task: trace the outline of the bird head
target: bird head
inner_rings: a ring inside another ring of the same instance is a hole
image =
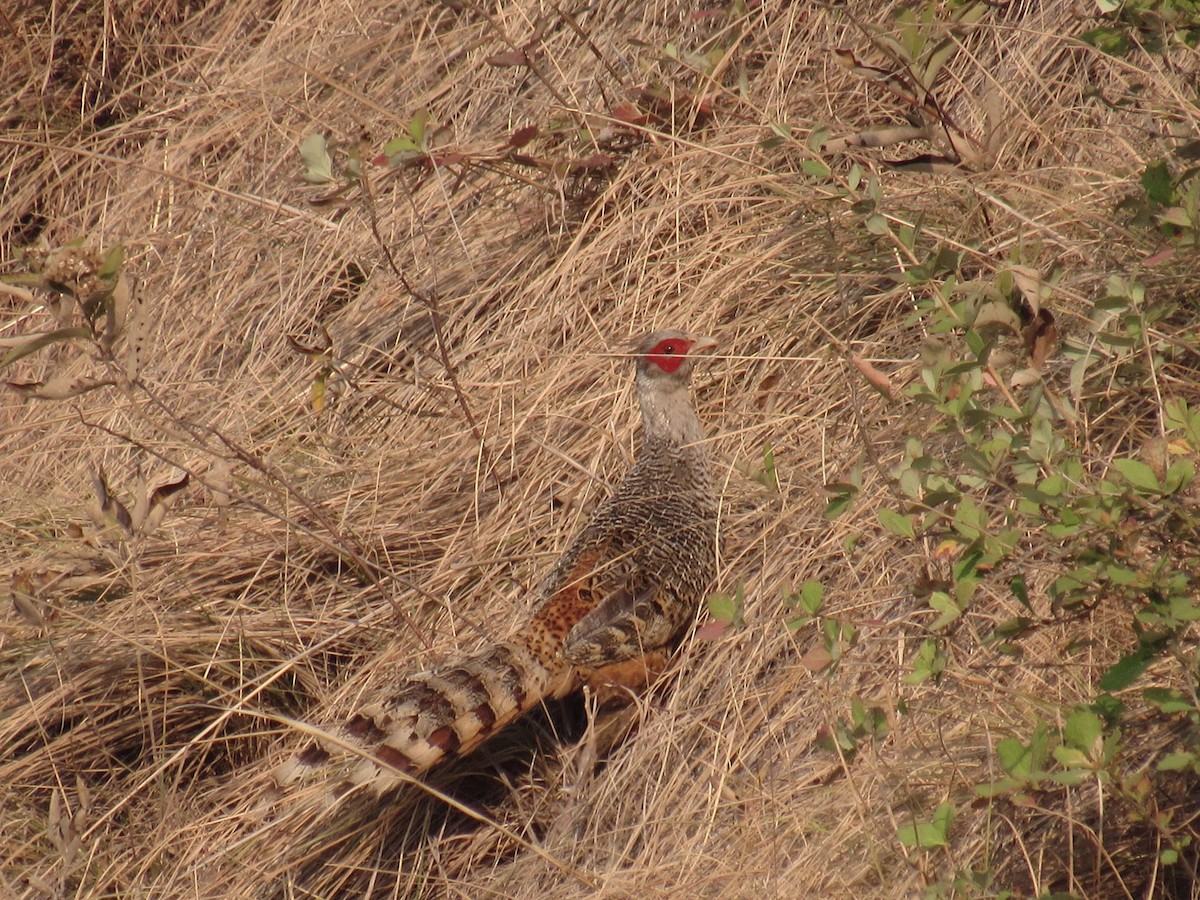
[[[649,334],[638,341],[636,350],[638,379],[640,383],[655,384],[675,384],[684,385],[688,382],[697,358],[716,347],[717,343],[712,337],[694,335],[680,330],[668,329]]]

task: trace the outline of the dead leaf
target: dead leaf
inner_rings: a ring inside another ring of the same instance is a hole
[[[1157,478],[1161,481],[1166,478],[1166,473],[1171,461],[1168,442],[1164,436],[1156,435],[1149,438],[1138,451],[1138,457],[1149,465]]]
[[[1191,445],[1186,438],[1180,437],[1169,442],[1168,447],[1169,453],[1176,456],[1190,456],[1194,451]]]
[[[1032,268],[1017,264],[1008,268],[1011,273],[1014,285],[1020,293],[1029,307],[1030,314],[1036,316],[1042,308],[1042,299],[1041,292],[1044,282],[1040,275]]]
[[[93,484],[96,494],[96,502],[94,506],[89,506],[89,510],[101,528],[107,527],[109,523],[114,521],[122,527],[127,533],[133,533],[133,521],[130,513],[123,503],[111,494],[103,471],[99,470],[93,476]]]
[[[865,130],[843,138],[833,138],[825,141],[821,146],[821,151],[829,153],[840,153],[851,147],[883,147],[906,141],[929,138],[929,128],[922,126],[907,125],[883,126],[878,128]]]
[[[1005,347],[999,347],[992,350],[988,358],[989,365],[995,369],[1006,369],[1018,365],[1023,361],[1023,357],[1018,353]]]
[[[613,157],[609,154],[602,152],[597,152],[586,158],[571,162],[571,168],[576,169],[586,169],[599,170],[609,168],[613,162]]]
[[[1021,331],[1032,369],[1040,370],[1047,359],[1055,353],[1059,346],[1059,334],[1055,319],[1049,309],[1041,308],[1037,312],[1033,320]]]
[[[882,83],[897,96],[918,108],[924,107],[926,100],[925,92],[918,89],[900,72],[894,69],[868,64],[852,50],[845,48],[836,48],[834,52],[838,62],[846,69],[865,80]]]
[[[146,302],[140,291],[134,291],[124,326],[125,344],[123,353],[125,374],[131,382],[140,376],[146,351],[147,338],[146,329]]]
[[[610,110],[611,117],[617,121],[632,125],[645,125],[651,121],[651,115],[632,102],[624,102],[616,105]]]
[[[782,374],[777,372],[766,375],[759,383],[754,401],[754,404],[759,411],[766,410],[768,406],[774,398],[774,389],[782,379]]]
[[[710,620],[702,625],[696,630],[695,635],[697,639],[705,641],[714,641],[718,640],[722,637],[730,630],[732,626],[730,622],[718,620]]]
[[[1175,247],[1167,246],[1144,258],[1140,261],[1143,265],[1150,266],[1156,265],[1171,259],[1175,254]]]
[[[823,645],[818,644],[812,647],[802,655],[800,662],[807,670],[815,674],[819,673],[829,667],[832,662],[832,656]]]
[[[935,548],[933,552],[933,558],[939,561],[948,562],[954,560],[960,555],[963,548],[959,541],[946,539],[940,542]]]
[[[889,400],[895,401],[894,389],[888,376],[877,369],[870,363],[858,355],[852,353],[850,358],[852,363],[874,388]]]
[[[846,48],[835,48],[833,52],[838,62],[842,67],[855,74],[870,80],[885,80],[891,77],[892,70],[867,64],[853,50]]]
[[[985,303],[980,306],[972,325],[974,329],[982,334],[989,329],[1000,329],[1007,330],[1015,334],[1021,334],[1021,324],[1019,316],[1006,301],[994,300]]]
[[[58,400],[69,399],[97,389],[115,384],[115,379],[84,376],[64,375],[56,376],[45,382],[6,382],[9,387],[25,396],[35,399],[50,400]]]
[[[14,609],[27,624],[39,630],[44,630],[47,624],[41,610],[41,604],[31,595],[14,587],[11,595]]]
[[[1015,371],[1010,378],[1010,386],[1016,388],[1027,387],[1037,383],[1041,379],[1041,375],[1037,369],[1033,367],[1027,367]]]
[[[491,65],[499,67],[521,67],[529,65],[530,61],[528,56],[524,51],[517,49],[513,49],[490,55],[485,58],[485,62]]]
[[[311,343],[302,342],[297,336],[289,334],[285,336],[290,347],[296,352],[307,357],[313,362],[324,364],[328,361],[327,356],[333,348],[333,339],[327,328],[323,323],[320,327],[320,341]]]
[[[468,159],[468,155],[460,151],[450,151],[445,153],[431,154],[425,158],[429,167],[444,166],[449,166],[454,165]]]
[[[902,160],[884,159],[883,162],[892,169],[927,174],[961,174],[969,170],[957,160],[943,155],[926,153]]]
[[[539,129],[537,125],[529,125],[518,129],[513,132],[509,139],[509,144],[512,148],[519,149],[529,143],[532,139],[538,135]]]
[[[118,272],[114,286],[108,302],[108,313],[106,320],[103,341],[107,349],[111,348],[118,338],[123,334],[130,309],[133,293],[128,280],[124,272]]]
[[[148,512],[139,530],[144,534],[152,533],[161,523],[174,500],[174,496],[188,484],[190,477],[189,473],[183,471],[182,476],[158,486],[150,493],[148,503]]]

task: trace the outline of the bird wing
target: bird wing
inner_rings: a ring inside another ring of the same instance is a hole
[[[651,580],[642,572],[633,572],[624,582],[608,592],[595,607],[572,627],[564,643],[564,655],[573,665],[599,669],[664,647],[678,629],[678,617],[669,614],[660,584]]]

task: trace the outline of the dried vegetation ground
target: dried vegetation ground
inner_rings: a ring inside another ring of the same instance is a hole
[[[934,458],[955,459],[962,441],[936,433],[937,412],[913,399],[945,276],[998,284],[1015,263],[1051,315],[1063,348],[1092,341],[1094,305],[1117,274],[1171,307],[1127,358],[1148,361],[1135,379],[1106,355],[1077,384],[1059,343],[1032,337],[990,391],[995,403],[1039,389],[1062,402],[1055,432],[1094,468],[1161,436],[1164,398],[1198,398],[1194,336],[1200,275],[1186,231],[1157,228],[1143,173],[1164,159],[1179,187],[1200,133],[1200,58],[1169,19],[1102,19],[1089,3],[1011,3],[964,8],[925,3],[906,32],[898,4],[438,3],[21,3],[3,13],[0,259],[7,274],[24,272],[20,247],[122,246],[139,331],[115,342],[58,341],[5,369],[6,380],[47,385],[99,374],[114,384],[54,401],[7,389],[0,406],[0,540],[14,600],[0,608],[0,893],[18,896],[892,896],[1067,892],[1080,896],[1195,896],[1195,774],[1159,775],[1163,752],[1196,746],[1193,720],[1143,703],[1144,683],[1191,692],[1197,667],[1185,638],[1127,689],[1120,753],[1105,777],[1051,780],[988,800],[975,789],[1001,778],[998,742],[1062,729],[1066,714],[1097,699],[1097,678],[1138,644],[1129,624],[1139,598],[1112,596],[1065,613],[1050,601],[1071,544],[1031,530],[950,623],[929,598],[966,543],[897,533],[912,505],[895,480],[916,435]],[[610,748],[578,708],[546,717],[458,774],[464,815],[415,790],[350,822],[351,839],[297,835],[256,813],[268,770],[301,741],[289,721],[335,717],[397,674],[502,633],[527,610],[532,586],[631,455],[635,424],[626,339],[668,325],[717,335],[723,350],[698,376],[697,399],[724,482],[721,591],[745,596],[724,633],[685,640],[667,679],[632,711],[633,731]],[[3,351],[61,323],[47,293],[25,284],[0,295]],[[793,629],[788,593],[807,581],[824,585],[822,620]],[[1195,557],[1194,536],[1176,524],[1152,530],[1152,553]],[[137,508],[138,528],[97,524],[98,495]],[[1002,478],[976,498],[989,528],[1007,516]],[[1038,622],[1011,644],[986,640],[996,625],[1024,613]],[[853,503],[827,519],[828,485],[854,480]],[[1102,25],[1131,45],[1107,55],[1082,37]],[[166,506],[149,501],[183,469],[191,478]],[[952,355],[968,356],[961,327],[940,336]],[[98,257],[86,250],[53,264],[95,269]],[[940,249],[954,261],[912,274]],[[1016,573],[1027,583],[1028,607],[1009,586]],[[929,847],[900,840],[917,823]],[[940,659],[941,676],[912,677]]]

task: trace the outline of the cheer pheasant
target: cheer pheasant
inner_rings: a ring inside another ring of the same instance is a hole
[[[585,683],[628,682],[633,671],[644,676],[647,662],[666,647],[691,618],[716,577],[717,495],[700,427],[691,402],[689,381],[697,356],[715,347],[715,340],[668,329],[643,338],[636,350],[636,385],[643,423],[642,443],[635,462],[614,494],[596,510],[539,588],[540,607],[532,618],[498,643],[425,672],[409,675],[387,696],[361,710],[332,732],[330,740],[310,746],[277,769],[277,781],[286,786],[316,769],[326,774],[334,798],[359,788],[380,794],[408,776],[419,775],[447,758],[463,755],[546,699],[564,697]]]

